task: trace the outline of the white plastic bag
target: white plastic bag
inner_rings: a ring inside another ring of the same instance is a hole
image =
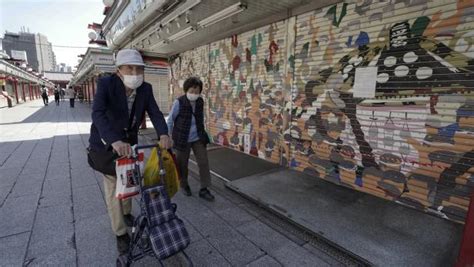
[[[129,158],[122,158],[116,160],[116,175],[117,179],[115,196],[119,199],[126,199],[135,195],[139,194],[139,188],[138,179],[142,179],[143,175],[144,167],[144,154],[139,152],[138,160],[133,159]],[[135,170],[135,164],[138,164],[140,169],[140,174],[137,174]]]

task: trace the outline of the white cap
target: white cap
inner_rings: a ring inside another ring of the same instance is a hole
[[[123,49],[119,51],[118,52],[116,56],[115,63],[117,67],[124,65],[132,65],[145,66],[142,57],[138,51],[134,49]]]

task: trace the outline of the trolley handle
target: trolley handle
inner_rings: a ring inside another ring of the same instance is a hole
[[[157,148],[161,145],[157,144],[152,144],[154,145],[139,145],[141,146],[135,145],[133,146],[133,150],[134,150],[136,154],[138,154],[138,150],[141,150],[151,148]]]

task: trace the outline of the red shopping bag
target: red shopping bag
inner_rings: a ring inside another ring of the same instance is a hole
[[[144,165],[144,156],[143,152],[139,153],[137,159],[127,158],[121,158],[116,160],[116,175],[117,179],[115,196],[119,199],[125,199],[133,196],[139,194],[139,188],[138,179],[142,179],[143,175]],[[136,167],[137,163],[139,168],[139,174],[137,171]]]

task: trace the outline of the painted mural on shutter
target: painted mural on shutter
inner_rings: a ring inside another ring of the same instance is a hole
[[[175,99],[183,95],[183,84],[186,79],[192,76],[197,76],[203,81],[203,87],[202,96],[204,100],[205,124],[206,130],[208,127],[209,110],[208,103],[209,79],[208,75],[209,71],[209,45],[206,45],[181,53],[171,61],[170,83],[172,100],[170,103],[172,105]]]
[[[288,26],[288,21],[282,21],[210,44],[210,114],[209,121],[210,129],[214,142],[273,162],[282,162],[282,156],[290,152],[289,148],[285,149],[282,140],[282,136],[285,120],[285,107],[290,94],[292,68],[288,64],[289,51],[286,39]]]
[[[292,151],[291,167],[309,174],[364,192],[429,211],[456,221],[464,222],[469,201],[468,197],[474,185],[474,1],[463,0],[453,1],[394,0],[390,1],[363,0],[356,3],[342,3],[304,14],[296,18],[295,70],[292,109],[291,141]],[[354,97],[354,83],[356,68],[377,67],[375,97],[368,99]]]
[[[181,94],[180,82],[191,75],[200,76],[205,84],[205,98],[207,105],[207,126],[214,142],[348,187],[430,212],[463,223],[469,201],[468,195],[474,188],[474,22],[474,1],[462,0],[455,1],[397,0],[382,1],[362,0],[355,3],[347,1],[295,17],[203,46],[183,53],[173,60],[171,79],[175,97]],[[375,96],[368,98],[354,97],[355,70],[375,68],[375,75],[366,79],[375,81]]]

